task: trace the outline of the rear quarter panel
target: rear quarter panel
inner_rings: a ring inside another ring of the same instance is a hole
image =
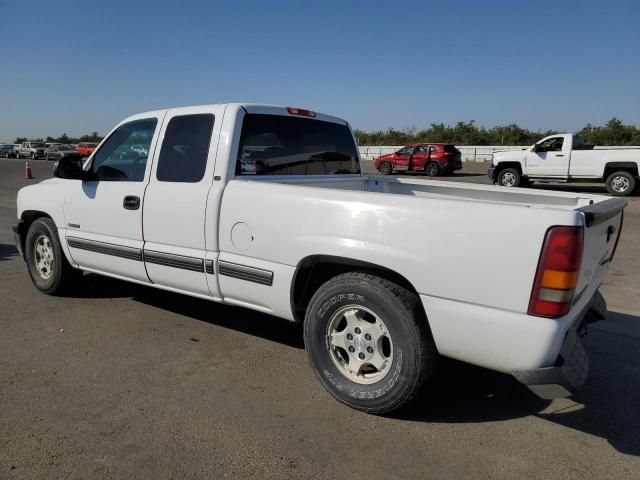
[[[485,202],[475,202],[330,188],[290,185],[252,180],[231,180],[227,185],[223,198],[219,225],[221,258],[228,254],[245,265],[265,268],[265,262],[294,269],[306,256],[322,254],[353,258],[386,267],[406,277],[421,294],[516,312],[526,312],[543,239],[548,226],[581,224],[582,216],[570,210],[527,207]],[[232,228],[239,222],[245,223],[251,233],[251,240],[242,252],[232,242]]]

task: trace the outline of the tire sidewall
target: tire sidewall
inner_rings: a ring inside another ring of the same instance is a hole
[[[431,161],[429,161],[425,166],[424,170],[427,175],[433,177],[438,175],[440,170],[438,165],[437,162]],[[432,167],[435,166],[435,169],[432,171],[429,170],[430,166]]]
[[[636,181],[633,175],[627,172],[619,171],[620,172],[615,172],[608,177],[606,181],[606,188],[609,194],[616,196],[627,196],[633,193],[635,189],[636,185]],[[619,192],[613,189],[612,184],[613,179],[619,176],[625,176],[629,181],[629,188],[623,192]]]
[[[343,281],[319,290],[310,303],[305,321],[305,344],[312,366],[321,382],[329,392],[342,402],[361,409],[370,409],[374,410],[401,400],[419,374],[420,362],[413,341],[416,337],[410,327],[412,320],[403,318],[402,310],[393,306],[398,300],[391,295],[356,282]],[[392,341],[393,355],[392,363],[386,375],[376,383],[368,384],[360,384],[348,379],[334,363],[331,359],[326,332],[329,321],[337,310],[348,305],[361,305],[375,312],[383,320]]]
[[[48,293],[57,290],[60,284],[62,273],[62,266],[64,259],[58,236],[52,225],[55,226],[52,221],[47,221],[42,219],[38,219],[33,222],[29,228],[25,241],[25,258],[31,279],[36,287],[43,292]],[[35,242],[40,235],[46,235],[49,239],[53,249],[54,259],[53,273],[50,278],[45,280],[39,275],[35,264],[34,249]]]
[[[519,186],[521,181],[521,176],[519,172],[515,169],[511,168],[507,168],[502,170],[501,170],[499,174],[498,175],[498,185],[509,188],[514,188]],[[516,179],[514,185],[504,185],[503,180],[503,176],[507,173],[511,173],[515,175]]]
[[[379,170],[382,175],[388,175],[392,173],[393,169],[393,167],[390,162],[385,161],[381,163],[380,166]],[[387,167],[387,171],[384,171],[385,169],[385,166],[389,166]]]

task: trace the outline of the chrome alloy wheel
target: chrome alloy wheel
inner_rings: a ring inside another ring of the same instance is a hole
[[[34,260],[36,269],[40,277],[44,280],[48,280],[53,274],[53,268],[55,260],[53,248],[50,239],[45,235],[39,235],[34,244]]]
[[[503,186],[509,187],[513,187],[516,183],[516,177],[513,173],[509,172],[507,172],[502,175],[501,182]]]
[[[350,380],[360,384],[369,384],[377,382],[384,378],[389,371],[393,360],[393,347],[390,334],[384,323],[379,316],[367,308],[359,305],[348,305],[335,312],[328,323],[327,332],[327,345],[332,361],[341,373]]]
[[[629,179],[621,175],[619,175],[614,177],[611,181],[611,189],[618,193],[623,193],[629,189],[630,185]]]

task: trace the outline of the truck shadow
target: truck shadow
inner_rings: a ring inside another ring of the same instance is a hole
[[[4,261],[9,260],[18,255],[18,252],[15,246],[10,244],[0,244],[0,261]]]
[[[592,329],[585,343],[591,359],[590,373],[586,384],[580,392],[568,399],[561,399],[553,402],[539,398],[509,375],[488,370],[451,360],[445,359],[423,397],[398,414],[396,418],[413,421],[444,423],[477,423],[501,421],[529,416],[534,416],[556,424],[605,439],[618,451],[629,455],[640,456],[640,359],[637,353],[640,349],[640,338],[602,332]],[[635,321],[640,322],[640,317],[629,316]],[[613,341],[612,336],[619,337]]]
[[[605,439],[617,450],[628,455],[640,456],[640,358],[640,337],[592,329],[585,341],[591,358],[591,368],[587,383],[581,392],[572,398],[552,402],[538,398],[511,376],[443,358],[440,367],[428,386],[423,396],[404,409],[390,416],[399,420],[432,423],[473,423],[498,422],[532,416],[569,428]],[[229,306],[95,275],[86,275],[83,284],[85,298],[126,297],[149,306],[300,349],[304,348],[301,326],[282,319],[243,308]],[[640,317],[613,312],[614,318],[627,322],[640,322]]]

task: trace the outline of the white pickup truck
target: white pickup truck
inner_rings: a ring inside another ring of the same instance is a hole
[[[76,281],[83,270],[200,298],[253,309],[304,324],[304,338],[311,365],[327,390],[343,403],[371,413],[389,412],[402,406],[426,386],[440,355],[511,374],[545,398],[566,395],[583,384],[588,363],[579,339],[589,322],[605,318],[606,306],[598,292],[614,254],[621,230],[625,200],[591,195],[548,192],[446,182],[361,175],[356,142],[347,121],[304,109],[244,104],[226,104],[153,111],[129,117],[111,131],[84,164],[66,158],[55,166],[55,177],[18,191],[15,239],[35,286],[46,294],[61,294],[68,288],[83,288]],[[130,145],[141,145],[145,148],[134,152]]]
[[[615,196],[628,196],[635,190],[640,168],[640,148],[596,148],[592,145],[588,145],[580,135],[569,134],[546,136],[531,147],[523,150],[501,151],[494,152],[491,166],[488,171],[488,176],[493,182],[506,187],[527,187],[534,181],[555,182],[594,182],[605,183],[608,192]]]

